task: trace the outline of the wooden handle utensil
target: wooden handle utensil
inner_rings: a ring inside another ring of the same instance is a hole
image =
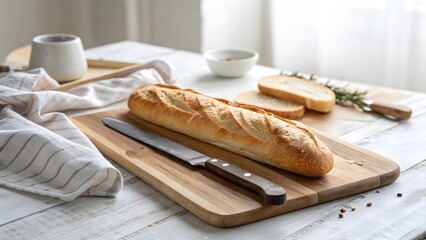
[[[390,118],[397,120],[405,120],[411,117],[412,111],[409,107],[401,105],[388,102],[379,101],[373,100],[375,101],[369,101],[367,106],[370,110],[371,111],[378,113]]]

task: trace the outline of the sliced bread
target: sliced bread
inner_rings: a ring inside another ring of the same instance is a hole
[[[235,103],[236,102],[243,105],[248,105],[260,108],[264,110],[275,114],[282,117],[290,119],[296,119],[302,117],[304,114],[304,107],[303,105],[291,102],[261,93],[257,91],[250,91],[239,94],[235,99]]]
[[[326,113],[326,112],[330,112],[335,104],[335,93],[328,88],[314,81],[293,77],[277,75],[278,76],[271,76],[265,77],[259,80],[258,85],[260,92],[282,99],[302,104],[307,108],[313,110]]]

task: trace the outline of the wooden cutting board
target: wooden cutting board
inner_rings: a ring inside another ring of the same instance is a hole
[[[369,151],[328,136],[321,132],[315,131],[318,137],[325,142],[335,155],[335,165],[333,170],[325,176],[320,178],[309,178],[294,174],[262,164],[212,145],[134,117],[126,108],[110,111],[73,118],[73,122],[90,138],[100,151],[137,176],[164,194],[208,223],[220,227],[233,227],[340,198],[383,186],[391,183],[398,178],[400,171],[397,164],[386,158]],[[106,127],[100,122],[100,118],[106,116],[116,118],[136,125],[145,129],[151,130],[212,157],[221,158],[283,186],[287,192],[287,201],[285,205],[277,206],[262,205],[260,197],[223,179],[214,175],[203,169],[192,166],[120,134]]]

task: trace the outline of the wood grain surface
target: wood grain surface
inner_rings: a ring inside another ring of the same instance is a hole
[[[132,173],[205,221],[215,226],[224,227],[233,227],[340,198],[383,186],[396,180],[399,175],[399,165],[381,156],[331,137],[324,133],[316,131],[317,135],[324,141],[335,155],[335,165],[333,170],[325,176],[320,178],[308,178],[259,163],[220,148],[147,122],[135,117],[126,108],[77,117],[72,120],[94,143],[102,152]],[[282,206],[273,206],[263,205],[259,196],[210,173],[204,169],[194,167],[124,136],[106,127],[100,123],[100,118],[106,116],[116,118],[155,132],[214,158],[220,158],[283,186],[287,192],[287,203]]]

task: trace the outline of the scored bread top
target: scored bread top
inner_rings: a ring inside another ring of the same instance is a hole
[[[281,99],[261,93],[258,91],[250,91],[239,94],[235,99],[238,104],[248,105],[260,108],[266,111],[271,112],[279,116],[290,119],[296,119],[302,117],[304,113],[304,106],[300,104]]]
[[[148,121],[207,142],[267,164],[307,176],[323,176],[333,168],[333,156],[329,149],[301,123],[295,121],[287,120],[253,107],[243,106],[221,99],[216,99],[208,97],[190,90],[182,90],[173,86],[161,85],[148,85],[135,90],[129,98],[128,105],[131,112],[137,116]]]
[[[258,83],[259,91],[266,94],[290,101],[291,101],[305,105],[309,109],[310,109],[322,112],[327,112],[331,111],[335,103],[335,93],[328,88],[320,84],[310,80],[287,76],[278,75],[276,76],[270,76],[260,79]]]

